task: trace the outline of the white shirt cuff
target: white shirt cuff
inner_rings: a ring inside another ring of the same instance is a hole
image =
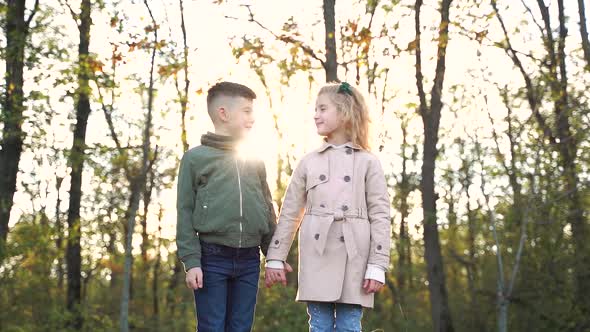
[[[367,264],[367,269],[365,275],[365,279],[370,279],[375,280],[382,283],[383,285],[385,282],[385,270],[381,266],[372,264]]]
[[[284,269],[284,264],[282,261],[278,260],[267,260],[265,266],[266,268],[277,269]]]

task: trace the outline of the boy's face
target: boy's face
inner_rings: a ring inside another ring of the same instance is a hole
[[[338,111],[336,106],[327,94],[320,94],[317,99],[316,102],[314,119],[316,126],[318,134],[322,136],[329,136],[335,132],[343,130],[343,122],[342,115]]]
[[[254,123],[253,101],[243,97],[224,97],[227,98],[226,106],[218,110],[224,129],[230,137],[243,138],[251,129]]]

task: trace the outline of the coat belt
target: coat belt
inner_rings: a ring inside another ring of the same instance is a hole
[[[323,255],[327,240],[330,227],[333,222],[342,222],[342,230],[346,249],[349,257],[355,257],[358,253],[354,231],[352,228],[352,222],[348,219],[361,218],[366,219],[366,210],[358,208],[359,209],[350,209],[345,212],[339,209],[334,211],[330,211],[324,208],[319,208],[307,207],[305,214],[315,216],[310,221],[311,223],[310,228],[313,232],[312,236],[314,237],[316,251],[321,255]]]

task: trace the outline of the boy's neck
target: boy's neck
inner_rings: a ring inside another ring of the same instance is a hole
[[[223,128],[216,127],[214,130],[214,134],[222,136],[234,137],[231,134],[227,129]]]

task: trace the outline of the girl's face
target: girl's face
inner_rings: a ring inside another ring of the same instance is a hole
[[[344,134],[344,122],[341,113],[338,111],[336,106],[327,94],[320,94],[316,101],[315,113],[314,118],[317,129],[317,133],[322,136],[330,137],[336,135]]]

